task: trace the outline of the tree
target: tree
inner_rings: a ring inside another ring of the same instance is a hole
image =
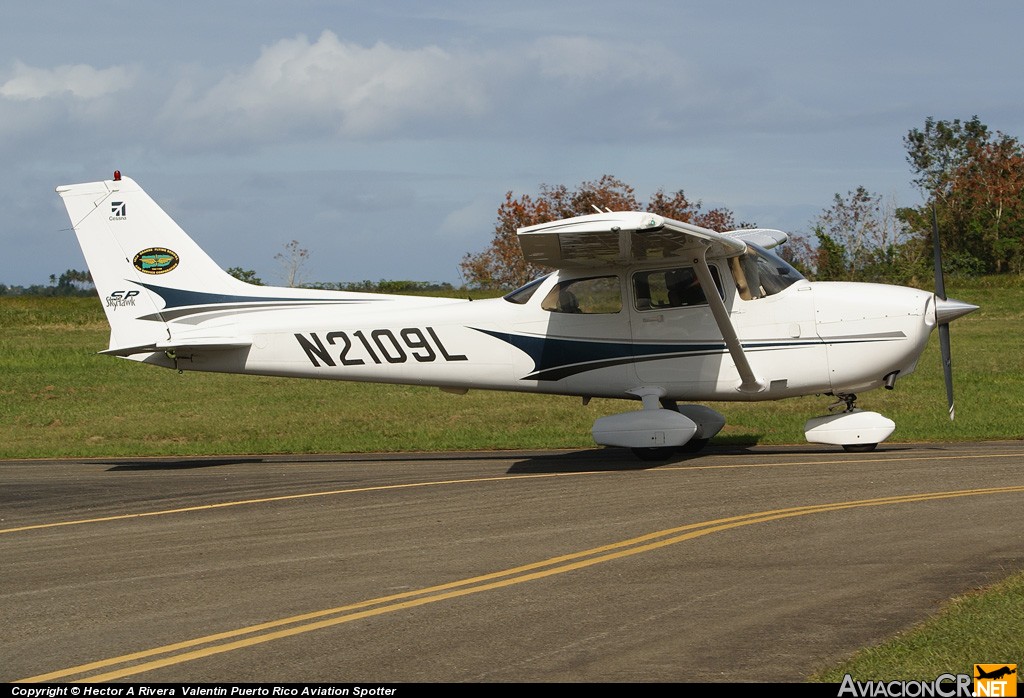
[[[848,256],[843,245],[836,241],[823,228],[820,224],[814,228],[817,245],[813,252],[811,264],[814,278],[820,280],[835,280],[846,279],[849,267]]]
[[[232,267],[225,270],[233,277],[247,283],[255,285],[263,285],[262,279],[257,276],[255,270],[247,270],[240,267]]]
[[[93,291],[94,286],[90,272],[71,269],[68,269],[59,276],[51,274],[49,278],[53,291],[46,295],[56,295],[60,296],[75,295],[90,295]]]
[[[953,188],[953,173],[964,163],[969,160],[972,146],[986,142],[990,136],[988,127],[980,122],[976,114],[971,120],[963,123],[958,119],[951,121],[937,121],[932,117],[926,117],[924,130],[912,129],[904,139],[908,160],[917,176],[912,181],[922,192],[943,199],[947,198]]]
[[[309,257],[309,251],[304,248],[300,248],[298,240],[293,240],[284,246],[286,252],[275,255],[275,259],[279,262],[284,271],[284,275],[287,287],[295,287],[301,284],[301,270]]]
[[[607,210],[618,211],[640,210],[640,205],[632,187],[611,175],[605,175],[596,181],[584,181],[573,191],[563,185],[551,186],[542,184],[537,198],[525,194],[516,198],[510,190],[498,210],[497,221],[490,246],[479,254],[466,253],[460,265],[468,285],[480,288],[515,288],[548,271],[543,267],[528,262],[523,258],[517,237],[517,229],[565,218]],[[646,210],[683,222],[688,222],[719,231],[735,229],[734,215],[727,209],[713,209],[703,213],[701,201],[691,202],[682,190],[669,194],[661,188],[651,196]]]
[[[912,129],[904,140],[908,152],[907,159],[917,176],[913,181],[927,198],[926,205],[918,209],[902,209],[899,213],[902,220],[924,240],[931,240],[931,211],[934,206],[939,224],[944,260],[949,271],[986,272],[1021,271],[1024,252],[1024,151],[1016,139],[998,131],[994,133],[975,116],[970,121],[937,121],[929,116],[923,130]]]
[[[705,212],[701,210],[703,205],[701,201],[691,202],[683,190],[679,190],[668,196],[663,189],[659,189],[650,198],[646,210],[682,222],[689,223],[720,232],[742,228],[755,227],[751,224],[743,223],[737,225],[733,214],[730,210],[723,208],[712,209]]]
[[[954,171],[954,180],[957,193],[962,201],[962,208],[969,238],[980,240],[986,255],[990,270],[999,273],[1005,271],[1021,272],[1024,236],[1024,151],[1016,140],[998,132],[993,139],[984,143],[972,143],[969,149],[969,158]]]
[[[914,238],[906,226],[897,218],[895,203],[860,186],[845,197],[835,194],[832,206],[822,211],[812,223],[818,243],[815,265],[815,277],[824,280],[869,281],[907,281],[920,257],[917,245],[907,245]]]

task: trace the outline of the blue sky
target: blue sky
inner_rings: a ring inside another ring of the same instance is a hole
[[[464,254],[486,248],[505,192],[537,194],[541,184],[575,185],[609,173],[633,186],[642,202],[657,189],[682,190],[708,208],[726,206],[742,221],[800,234],[836,195],[862,186],[903,206],[920,205],[902,139],[926,120],[978,117],[991,128],[1024,139],[1024,53],[1020,41],[1024,4],[1001,0],[982,2],[633,2],[343,2],[58,2],[6,3],[0,21],[0,283],[28,285],[84,264],[55,186],[110,177],[115,168],[139,182],[221,265],[253,269],[268,283],[282,283],[283,271],[274,258],[293,238],[312,253],[303,271],[304,281],[414,280],[459,283],[458,264]]]

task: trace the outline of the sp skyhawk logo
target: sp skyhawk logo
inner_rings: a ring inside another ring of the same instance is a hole
[[[111,215],[108,219],[112,221],[119,220],[126,220],[127,216],[126,209],[126,202],[118,201],[113,201],[111,204]]]
[[[135,268],[144,273],[151,274],[161,274],[166,273],[174,269],[178,265],[180,260],[177,254],[167,248],[157,247],[151,247],[136,254],[133,261]]]

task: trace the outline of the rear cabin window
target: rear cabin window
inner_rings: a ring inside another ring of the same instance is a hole
[[[633,275],[634,299],[637,310],[654,310],[707,304],[707,299],[701,287],[695,270],[691,267],[676,268],[638,272]],[[724,298],[718,270],[712,265],[710,271],[720,295]]]
[[[575,314],[611,314],[621,312],[622,304],[620,283],[617,276],[602,276],[563,281],[555,285],[542,302],[541,308],[551,312]]]

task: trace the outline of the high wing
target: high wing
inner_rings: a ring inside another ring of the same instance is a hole
[[[608,212],[581,216],[518,229],[518,238],[525,257],[529,262],[560,268],[631,264],[643,261],[685,257],[695,250],[706,248],[709,258],[741,255],[746,249],[746,243],[738,236],[722,234],[708,229],[645,212]]]
[[[753,228],[751,229],[742,229],[730,231],[724,234],[728,236],[758,245],[766,249],[770,249],[787,241],[789,237],[787,233],[779,230],[762,228]]]

